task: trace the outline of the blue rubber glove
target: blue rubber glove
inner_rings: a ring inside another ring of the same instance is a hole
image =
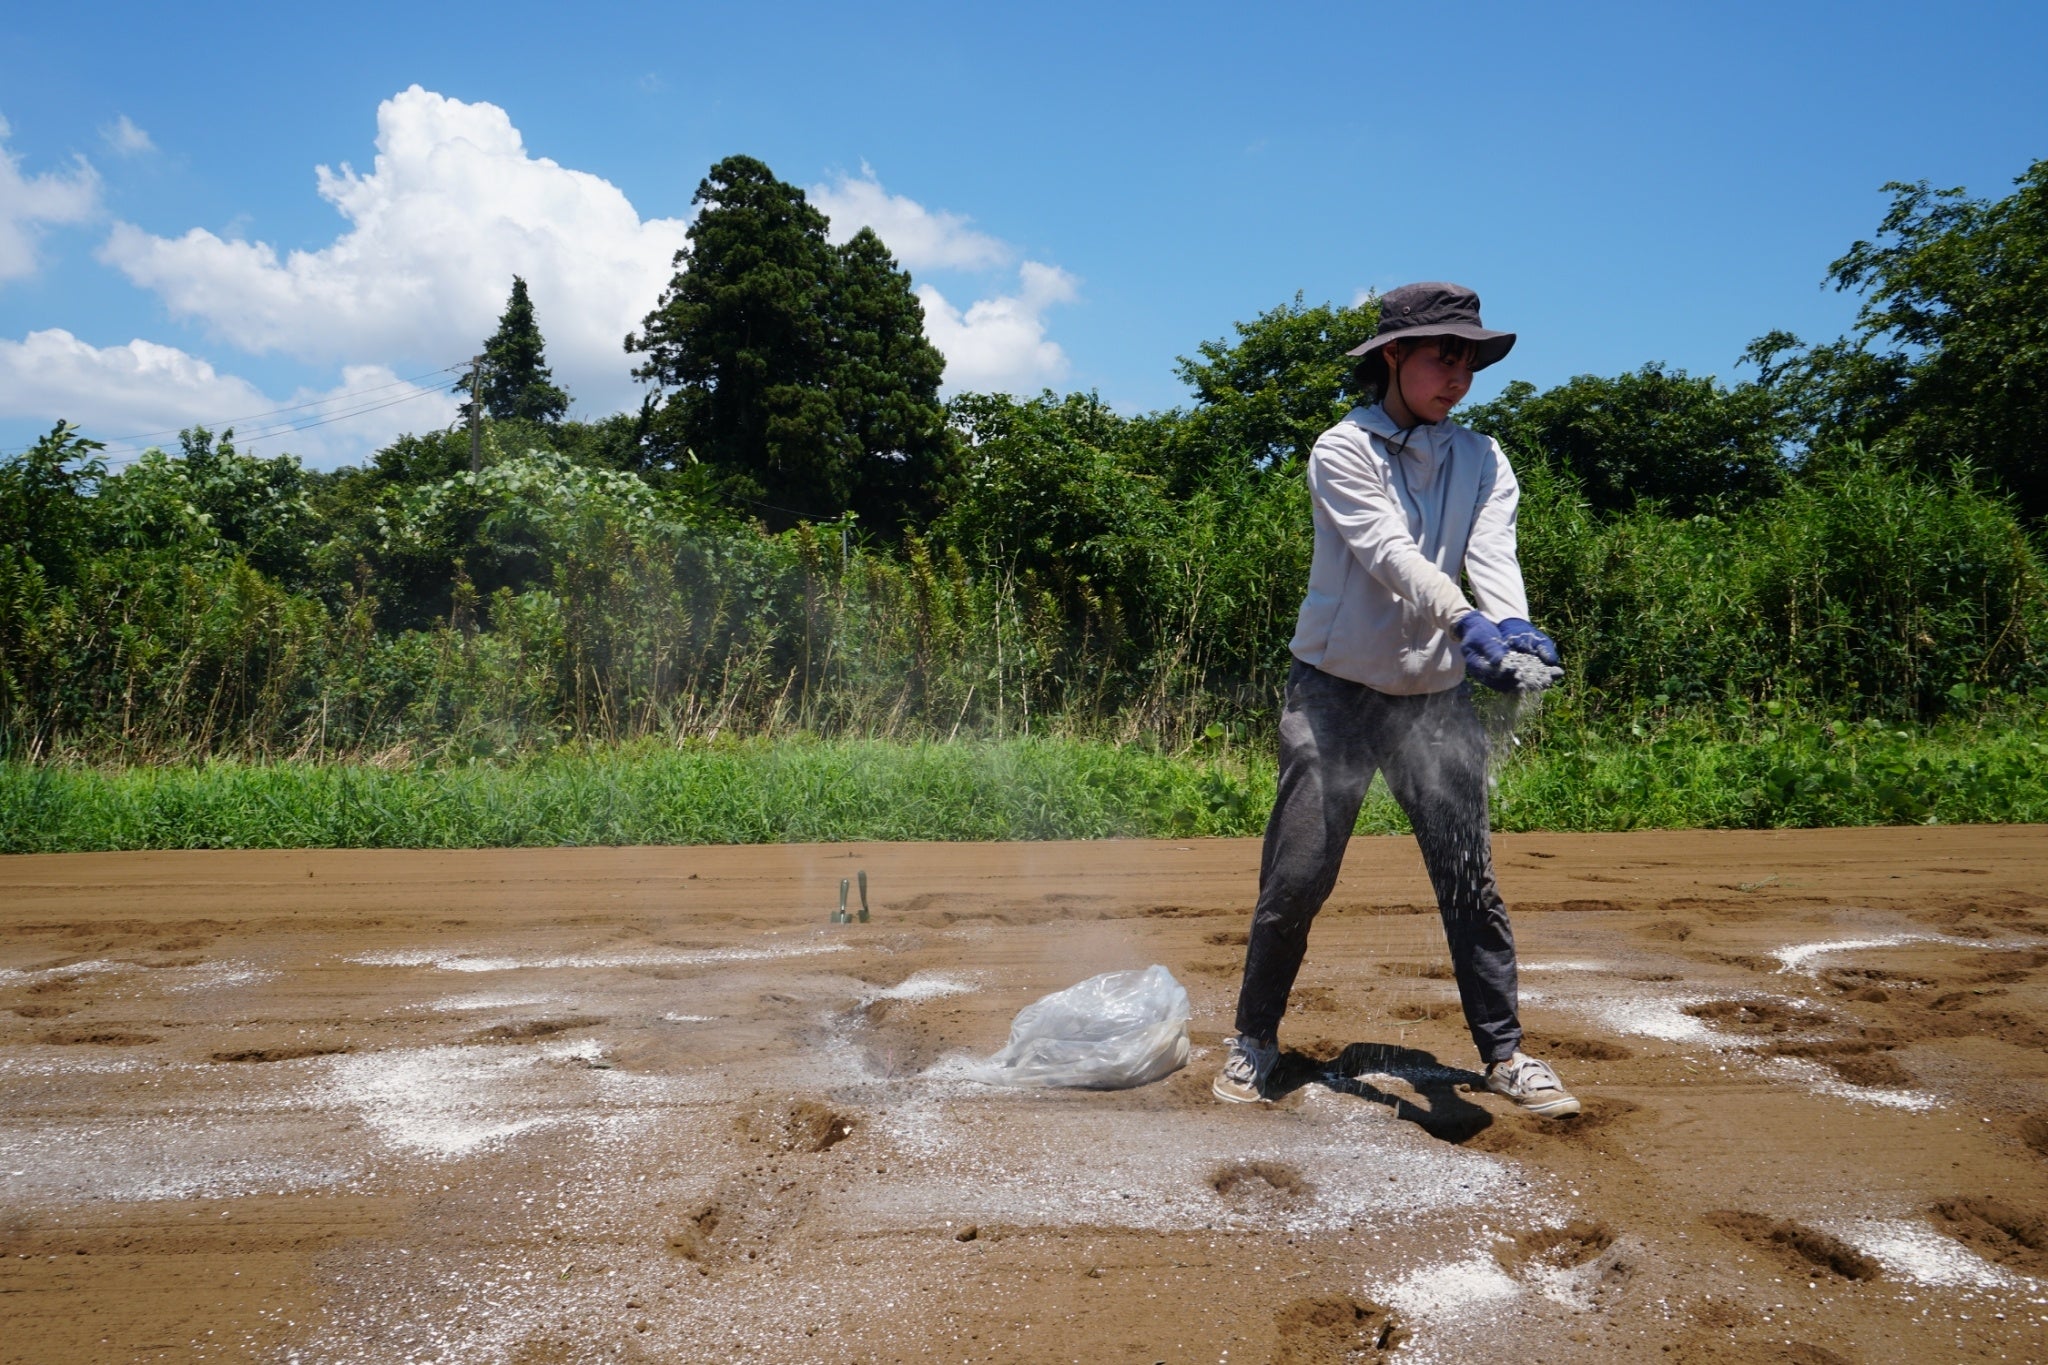
[[[1532,655],[1551,667],[1561,667],[1561,658],[1553,640],[1527,620],[1519,618],[1505,618],[1498,623],[1498,629],[1508,649]]]
[[[1452,630],[1458,641],[1469,677],[1497,691],[1511,694],[1519,690],[1518,681],[1505,665],[1509,648],[1499,629],[1475,609],[1453,622]]]

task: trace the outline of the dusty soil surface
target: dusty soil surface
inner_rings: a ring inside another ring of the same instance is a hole
[[[1207,1094],[1231,1011],[1258,854],[1254,842],[57,856],[0,861],[0,1361],[460,1361],[1722,1361],[2041,1360],[2048,1334],[2048,830],[2000,829],[1499,837],[1496,857],[1522,945],[1525,1026],[1587,1104],[1575,1122],[1533,1121],[1479,1090],[1418,857],[1404,839],[1360,839],[1321,922],[1284,1033],[1283,1095],[1269,1106],[1223,1106]],[[962,1080],[947,1058],[995,1050],[1021,1005],[1090,973],[1165,963],[1193,994],[1192,1064],[1132,1092],[1016,1092]],[[840,876],[870,872],[873,922],[829,926]]]

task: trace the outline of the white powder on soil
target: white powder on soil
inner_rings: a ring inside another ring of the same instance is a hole
[[[1942,1103],[1937,1095],[1920,1090],[1883,1088],[1859,1085],[1842,1080],[1823,1065],[1790,1057],[1767,1061],[1761,1068],[1762,1073],[1775,1079],[1791,1081],[1813,1091],[1853,1102],[1906,1110],[1910,1112],[1923,1112],[1939,1108]]]
[[[1890,1274],[1933,1287],[2004,1289],[2020,1287],[2025,1281],[1977,1255],[1967,1247],[1916,1220],[1870,1220],[1830,1222],[1825,1229],[1879,1262]]]
[[[1789,945],[1772,953],[1781,963],[1781,972],[1803,971],[1811,975],[1813,970],[1807,965],[1819,956],[1893,947],[1914,943],[1929,943],[1970,948],[1982,951],[2007,951],[2041,946],[2038,940],[2014,941],[1995,943],[1972,938],[1926,933],[1907,932],[1871,938],[1827,940],[1813,943]]]
[[[437,1011],[458,1012],[486,1010],[512,1010],[536,1007],[552,1003],[552,998],[544,995],[484,992],[475,992],[468,994],[444,997],[431,1003],[431,1008]]]
[[[564,955],[530,958],[481,956],[435,949],[403,949],[363,954],[347,959],[352,963],[365,966],[428,967],[446,971],[481,973],[534,969],[628,969],[638,967],[682,967],[756,961],[848,951],[850,946],[842,942],[818,942],[763,948],[731,948],[692,950],[662,949]]]
[[[1371,1295],[1404,1314],[1423,1320],[1461,1316],[1475,1310],[1490,1308],[1523,1293],[1523,1287],[1503,1270],[1491,1256],[1480,1252],[1463,1260],[1421,1268]]]
[[[1285,1129],[1261,1133],[1251,1145],[1238,1115],[1217,1107],[1174,1112],[1121,1109],[1105,1115],[1094,1096],[1039,1092],[1022,1102],[1010,1092],[960,1091],[919,1081],[913,1091],[872,1118],[870,1131],[897,1151],[887,1178],[868,1182],[831,1200],[844,1223],[869,1230],[932,1227],[947,1219],[1039,1226],[1082,1225],[1153,1230],[1217,1229],[1307,1232],[1419,1223],[1462,1209],[1497,1215],[1518,1207],[1526,1186],[1508,1162],[1447,1145],[1374,1103],[1311,1086]],[[1242,1207],[1218,1194],[1209,1179],[1219,1166],[1252,1159],[1287,1164],[1304,1173],[1313,1191],[1280,1207]]]
[[[496,1145],[517,1134],[554,1122],[559,1115],[517,1111],[509,1094],[540,1059],[526,1049],[445,1046],[353,1055],[337,1059],[331,1079],[331,1097],[358,1110],[366,1124],[393,1146],[445,1159]]]
[[[133,964],[98,960],[90,960],[61,966],[38,969],[0,969],[0,985],[11,986],[99,973],[135,971],[139,969]]]
[[[279,972],[249,962],[228,960],[198,964],[188,968],[166,969],[158,975],[172,979],[166,984],[166,990],[175,993],[253,985],[277,977]]]
[[[919,971],[894,987],[862,996],[864,1000],[920,1001],[973,992],[977,987],[974,982],[960,976],[931,971]]]

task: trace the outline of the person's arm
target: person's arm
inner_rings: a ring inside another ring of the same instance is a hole
[[[1339,430],[1323,434],[1312,451],[1308,473],[1310,491],[1361,565],[1384,587],[1414,605],[1441,628],[1448,629],[1459,618],[1474,610],[1454,580],[1423,555],[1410,533],[1398,498],[1386,481],[1384,467],[1372,456],[1363,430],[1353,435]]]
[[[1518,559],[1517,532],[1519,484],[1500,445],[1486,437],[1494,459],[1491,480],[1482,481],[1483,498],[1467,541],[1464,571],[1482,613],[1497,623],[1507,620],[1527,621],[1529,614],[1527,594]]]
[[[1555,668],[1562,663],[1554,641],[1530,623],[1526,590],[1518,559],[1517,532],[1519,484],[1501,447],[1489,438],[1494,463],[1489,481],[1483,485],[1484,496],[1467,543],[1465,570],[1484,615],[1495,622],[1506,648],[1535,656]]]

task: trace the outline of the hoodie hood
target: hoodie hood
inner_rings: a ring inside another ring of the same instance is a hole
[[[1451,453],[1457,433],[1463,429],[1447,418],[1441,422],[1404,429],[1397,424],[1381,403],[1367,408],[1354,408],[1344,419],[1379,437],[1385,455],[1397,468],[1412,490],[1419,493],[1432,487]]]

